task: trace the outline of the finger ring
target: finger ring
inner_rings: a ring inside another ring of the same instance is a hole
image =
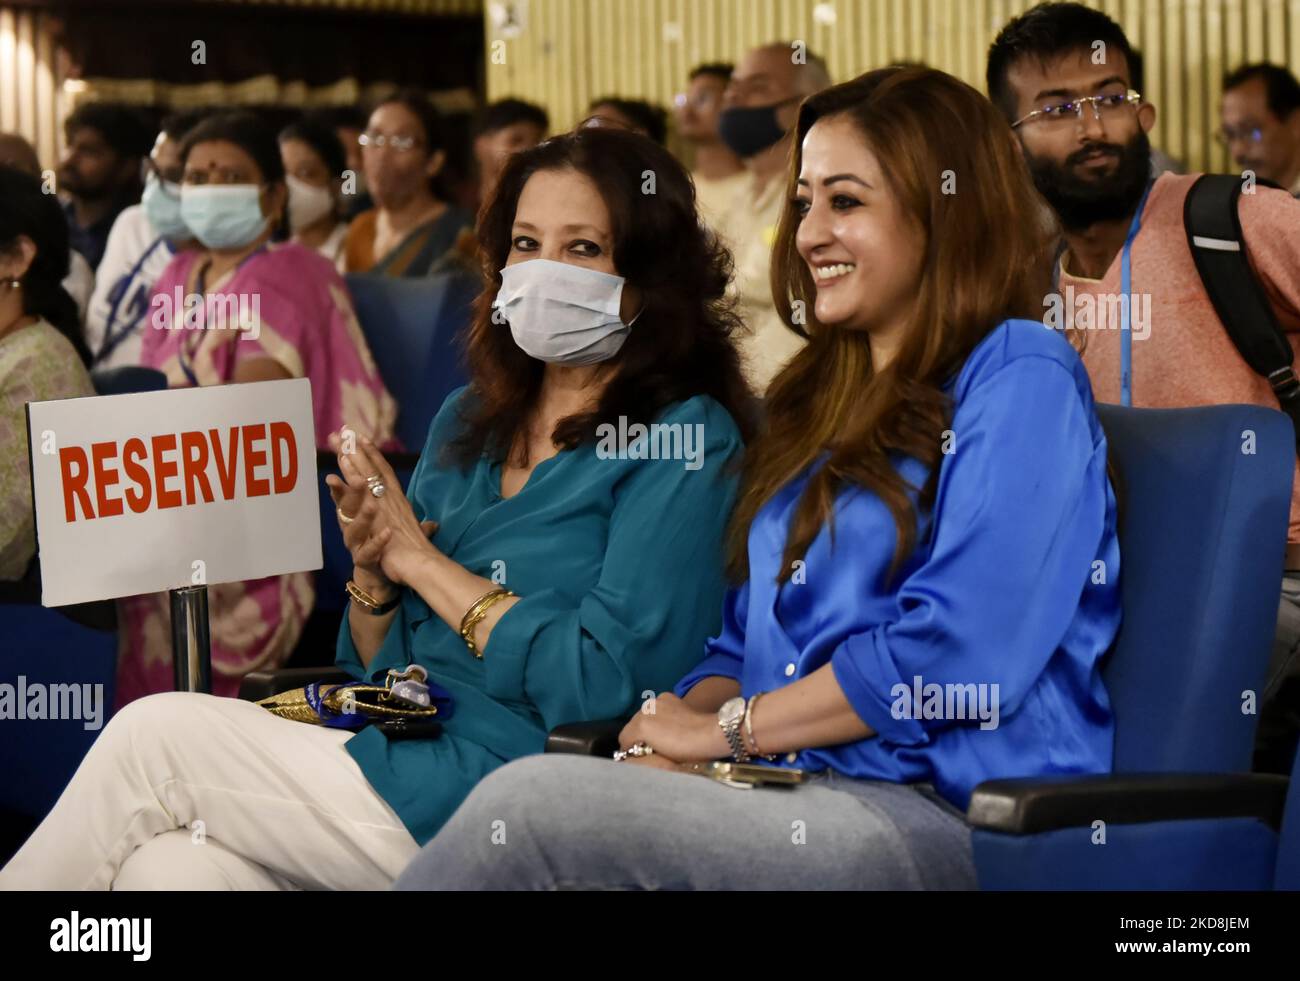
[[[372,486],[375,484],[380,483],[382,479],[379,473],[375,473],[365,478],[366,486]]]
[[[613,755],[614,761],[622,761],[628,758],[638,758],[655,754],[653,748],[643,741],[638,741],[625,750],[617,750]]]
[[[336,509],[339,520],[344,524],[350,524],[354,522],[355,518],[344,513],[340,506],[336,508]]]
[[[386,487],[382,482],[378,482],[369,485],[371,495],[375,498],[380,498],[386,493]]]

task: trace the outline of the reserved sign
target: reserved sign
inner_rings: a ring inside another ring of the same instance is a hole
[[[240,581],[322,567],[315,438],[309,380],[291,380],[28,403],[28,429],[44,606],[55,606],[145,593],[192,585]]]

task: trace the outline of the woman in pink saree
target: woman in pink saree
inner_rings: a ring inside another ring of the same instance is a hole
[[[307,377],[311,381],[316,445],[326,449],[328,435],[346,426],[384,446],[391,446],[397,406],[382,384],[341,279],[326,259],[296,244],[270,244],[271,233],[286,204],[284,176],[274,132],[246,112],[213,117],[195,128],[183,145],[182,217],[204,248],[180,253],[165,270],[154,289],[141,362],[165,373],[172,388]],[[211,586],[209,596],[213,694],[235,696],[242,676],[253,670],[283,665],[296,644],[315,599],[313,575],[306,572]],[[166,593],[128,597],[119,603],[120,641],[115,707],[173,686],[169,601]]]

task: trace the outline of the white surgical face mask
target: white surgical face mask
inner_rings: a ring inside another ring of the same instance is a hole
[[[205,247],[213,249],[226,249],[242,247],[252,242],[265,232],[268,223],[260,208],[260,186],[252,184],[214,185],[195,185],[183,184],[181,194],[181,219]]]
[[[152,172],[147,176],[141,202],[150,224],[158,234],[173,241],[177,241],[193,237],[181,218],[181,185],[170,182],[163,182]]]
[[[288,218],[291,232],[297,233],[315,223],[333,211],[335,207],[335,201],[330,189],[310,184],[292,175],[286,175],[286,183],[288,190]]]
[[[494,304],[508,323],[516,344],[529,356],[545,362],[568,365],[586,365],[606,361],[617,355],[630,331],[630,326],[622,323],[619,313],[625,279],[619,276],[553,260],[531,259],[501,269],[502,284]]]

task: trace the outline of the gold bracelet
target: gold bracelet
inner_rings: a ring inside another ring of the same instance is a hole
[[[462,619],[460,630],[460,635],[465,642],[471,654],[480,659],[484,656],[475,643],[473,634],[477,626],[484,618],[493,605],[508,597],[516,597],[514,593],[502,587],[496,587],[483,595],[471,605]]]
[[[399,605],[401,596],[400,591],[388,602],[382,602],[356,584],[352,579],[346,583],[345,589],[349,596],[367,613],[378,616],[387,614]]]
[[[761,696],[766,693],[760,692],[751,697],[746,704],[746,710],[743,719],[743,727],[752,755],[773,761],[777,758],[775,754],[763,754],[759,748],[753,733],[752,722],[752,714]]]

